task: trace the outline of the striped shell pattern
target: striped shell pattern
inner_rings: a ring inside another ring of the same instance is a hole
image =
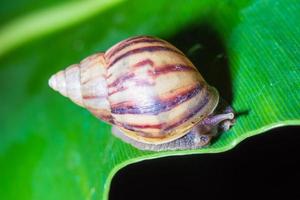
[[[172,141],[183,136],[192,129],[194,125],[213,112],[217,105],[219,100],[219,95],[215,88],[208,85],[192,63],[184,54],[172,45],[165,41],[157,38],[146,36],[138,36],[121,41],[112,47],[104,53],[98,53],[88,57],[77,64],[72,65],[66,69],[59,72],[52,76],[49,81],[49,85],[63,95],[68,97],[77,104],[87,109],[94,115],[102,120],[114,125],[130,138],[141,142],[153,144],[160,144]]]

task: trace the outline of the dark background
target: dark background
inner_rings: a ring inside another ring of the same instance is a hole
[[[300,141],[300,127],[284,127],[275,129],[263,134],[249,138],[239,144],[231,150],[223,153],[211,154],[202,154],[186,156],[177,156],[145,161],[127,166],[117,173],[113,179],[109,197],[110,200],[129,199],[201,199],[205,198],[214,199],[240,199],[241,195],[248,198],[259,199],[263,197],[275,197],[285,199],[300,199],[300,157],[299,153]]]

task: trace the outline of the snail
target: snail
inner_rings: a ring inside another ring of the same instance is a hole
[[[97,53],[86,58],[79,63],[70,66],[64,70],[58,72],[49,78],[49,86],[63,95],[69,98],[75,103],[85,108],[98,118],[112,125],[112,133],[117,137],[139,149],[155,151],[191,149],[200,148],[209,144],[211,139],[221,130],[226,131],[234,124],[234,110],[229,106],[221,106],[219,95],[218,91],[207,83],[189,59],[179,50],[169,43],[159,38],[148,36],[137,36],[122,41],[114,45],[104,53]]]

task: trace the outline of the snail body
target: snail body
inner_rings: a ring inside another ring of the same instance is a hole
[[[49,80],[50,87],[69,98],[75,103],[85,108],[98,118],[112,125],[114,135],[140,149],[158,151],[165,150],[198,148],[208,144],[220,125],[226,130],[231,126],[234,117],[233,110],[228,106],[223,113],[215,114],[219,101],[219,95],[216,89],[208,85],[192,63],[182,52],[164,40],[148,36],[138,36],[121,41],[103,53],[98,53],[86,58],[79,63],[71,66],[53,75]]]

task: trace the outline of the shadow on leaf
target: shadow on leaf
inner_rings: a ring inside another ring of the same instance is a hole
[[[233,98],[231,77],[228,62],[228,58],[224,44],[221,39],[217,32],[210,26],[205,24],[201,25],[192,25],[167,40],[169,41],[186,54],[188,58],[192,61],[204,78],[209,84],[217,88],[219,92],[221,97],[225,99],[231,105]]]

